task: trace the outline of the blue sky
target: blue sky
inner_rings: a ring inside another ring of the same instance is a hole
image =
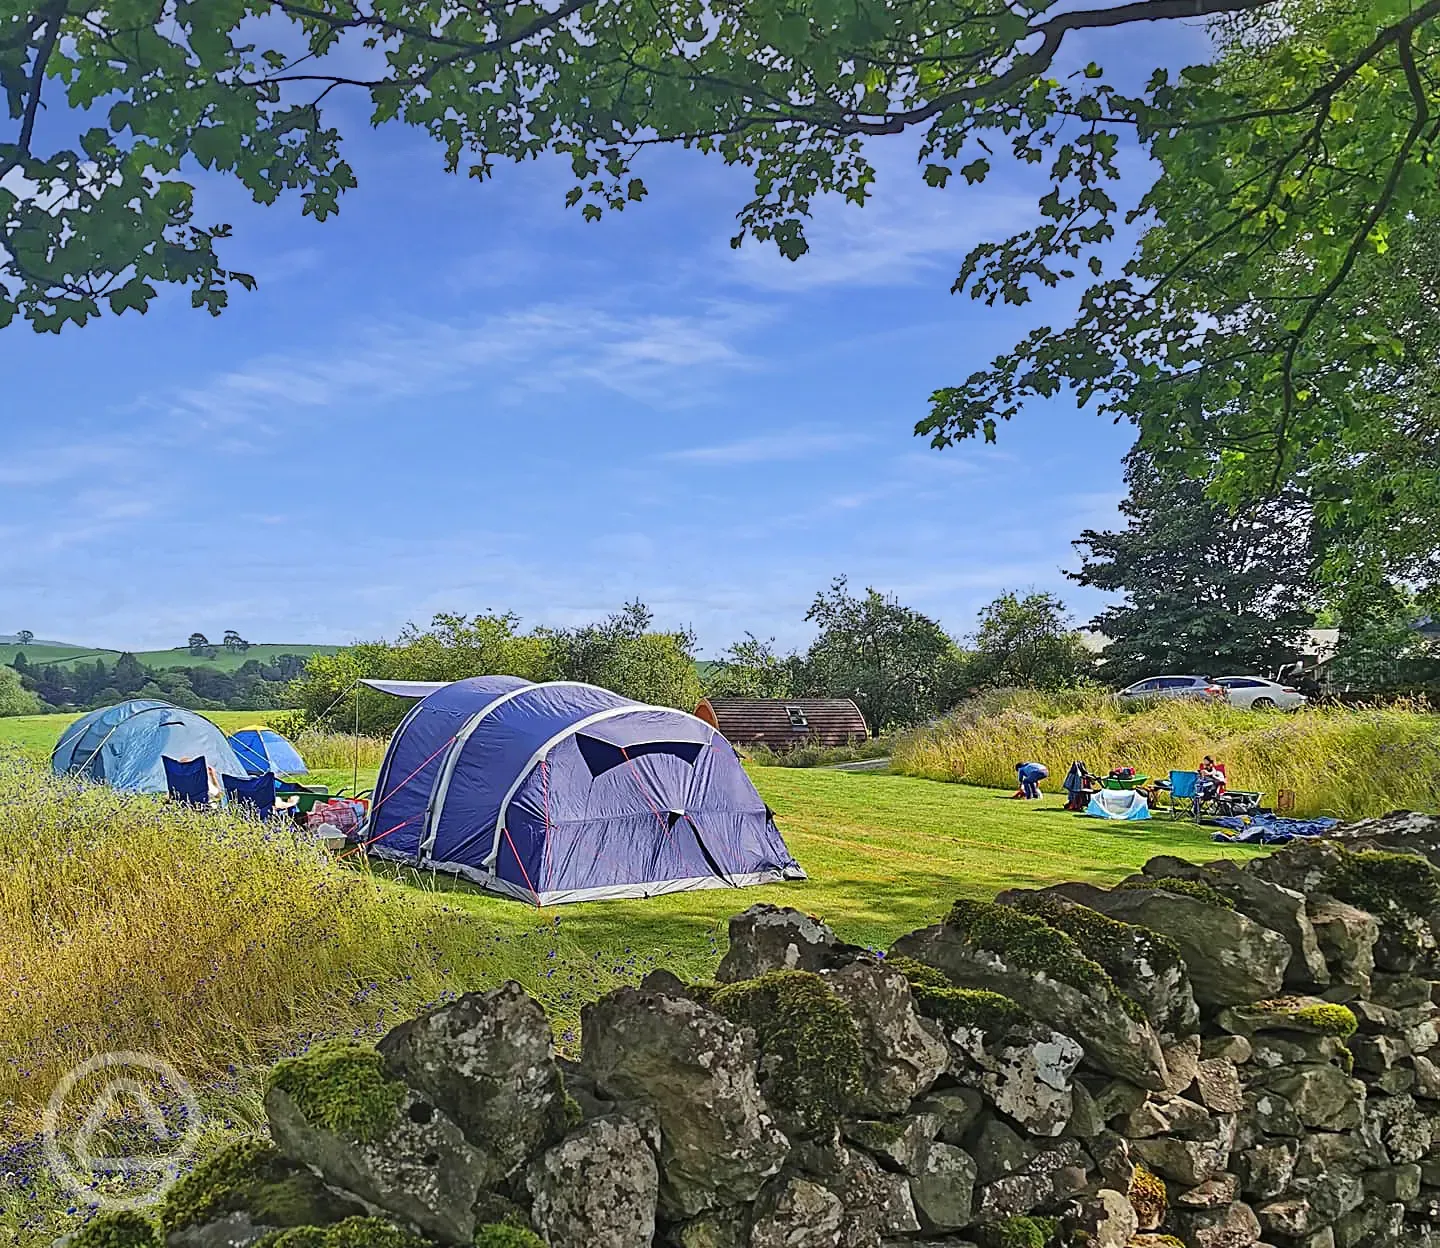
[[[134,649],[180,644],[190,632],[236,628],[253,640],[322,643],[385,635],[440,610],[514,609],[529,623],[576,624],[642,597],[666,626],[693,626],[707,654],[750,631],[803,646],[807,603],[835,574],[894,593],[962,635],[979,607],[1003,589],[1056,589],[1082,618],[1100,602],[1062,577],[1081,528],[1113,523],[1128,432],[1062,401],[1034,406],[992,446],[934,452],[910,434],[932,388],[961,380],[1041,319],[1062,317],[1070,296],[1022,310],[988,308],[947,292],[966,249],[1029,218],[1034,198],[1006,171],[979,190],[926,189],[904,142],[876,150],[881,186],[866,209],[824,203],[810,231],[812,253],[793,265],[763,246],[727,247],[745,176],[695,154],[655,153],[642,166],[651,199],[596,226],[562,207],[568,176],[558,161],[506,167],[487,185],[443,174],[438,152],[417,132],[358,130],[347,151],[362,184],[324,226],[301,218],[295,202],[260,210],[228,183],[204,184],[202,218],[235,224],[226,261],[261,280],[216,321],[171,296],[150,312],[40,338],[17,326],[0,335],[5,451],[0,468],[0,630]],[[1194,30],[1175,32],[1179,47],[1196,47]],[[1147,68],[1161,40],[1144,40]]]

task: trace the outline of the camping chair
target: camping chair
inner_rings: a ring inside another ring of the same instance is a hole
[[[262,821],[268,819],[274,811],[276,799],[276,781],[273,773],[267,772],[257,776],[237,777],[226,774],[222,777],[227,797],[239,806],[252,808]]]
[[[1171,770],[1169,788],[1170,802],[1170,815],[1172,820],[1179,817],[1179,812],[1185,811],[1188,804],[1188,816],[1198,821],[1200,812],[1199,776],[1197,771],[1181,771]]]
[[[162,755],[169,795],[172,800],[188,805],[209,806],[209,786],[207,762],[204,756],[187,760],[178,760]]]

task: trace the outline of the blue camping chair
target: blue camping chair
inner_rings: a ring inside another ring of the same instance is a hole
[[[163,755],[163,762],[170,799],[189,805],[204,806],[209,805],[209,786],[206,760],[204,756],[182,761]]]
[[[1178,818],[1180,812],[1188,811],[1188,817],[1198,820],[1200,811],[1199,776],[1198,771],[1181,771],[1171,770],[1170,775],[1169,793],[1170,797],[1170,815],[1172,820]]]
[[[276,801],[276,779],[273,773],[268,772],[258,776],[239,777],[223,775],[224,788],[228,798],[239,806],[252,808],[262,820],[268,820],[273,813]]]

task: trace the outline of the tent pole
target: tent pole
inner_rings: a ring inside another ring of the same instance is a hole
[[[354,688],[355,706],[354,723],[352,783],[352,795],[358,793],[358,766],[360,723],[360,693],[361,685],[357,679]]]

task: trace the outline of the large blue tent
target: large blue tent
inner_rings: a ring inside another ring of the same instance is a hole
[[[216,774],[243,777],[247,774],[222,731],[200,713],[155,700],[136,699],[86,714],[67,727],[52,753],[52,768],[57,775],[78,774],[124,791],[167,792],[164,757],[185,760],[203,757]]]
[[[598,687],[572,682],[531,683],[514,677],[477,677],[443,686],[413,706],[392,737],[378,778],[366,835],[376,853],[417,865],[452,871],[498,892],[541,905],[763,883],[804,877],[730,744],[710,725],[684,712],[644,705]]]

